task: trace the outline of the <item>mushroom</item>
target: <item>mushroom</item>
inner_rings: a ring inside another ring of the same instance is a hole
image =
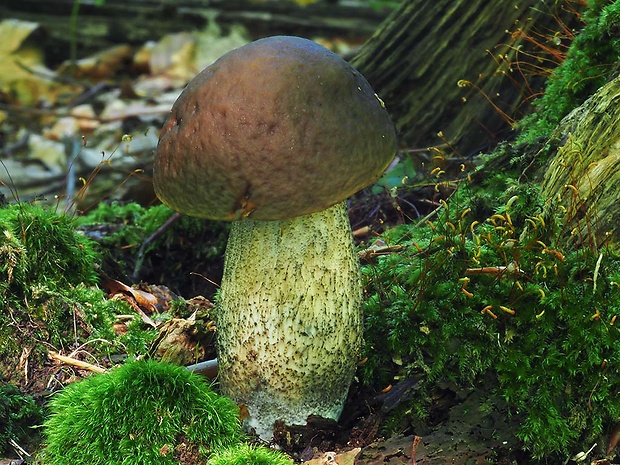
[[[217,335],[219,378],[223,392],[248,408],[247,426],[266,440],[272,436],[274,421],[281,420],[288,424],[305,424],[309,414],[338,420],[359,359],[362,341],[362,286],[345,199],[380,178],[396,153],[396,139],[393,125],[383,104],[362,75],[336,54],[309,40],[282,35],[258,40],[227,53],[195,77],[179,97],[161,131],[154,168],[154,189],[163,203],[184,214],[232,222],[218,302]]]

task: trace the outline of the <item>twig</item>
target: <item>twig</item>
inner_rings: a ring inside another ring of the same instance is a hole
[[[369,234],[372,230],[373,229],[369,226],[364,226],[362,227],[357,229],[353,231],[353,236],[356,237],[363,236]]]
[[[156,231],[144,240],[138,251],[135,265],[132,278],[136,280],[141,269],[144,258],[145,252],[148,245],[154,240],[162,234],[175,222],[179,220],[182,216],[180,213],[176,212],[169,217]]]
[[[364,260],[369,261],[373,258],[377,256],[400,252],[405,248],[401,245],[395,245],[391,246],[384,244],[375,244],[359,252],[358,253],[358,258]]]
[[[219,360],[215,359],[210,360],[187,366],[185,367],[190,371],[202,375],[210,379],[215,379],[218,373],[218,361]]]
[[[49,357],[69,365],[75,366],[79,368],[89,370],[98,373],[106,373],[107,370],[98,366],[85,362],[76,359],[71,357],[60,355],[59,353],[50,350],[48,353]],[[214,379],[218,373],[218,359],[212,359],[184,367],[188,370],[204,376],[210,379]]]
[[[416,458],[415,459],[418,444],[421,440],[420,436],[415,435],[413,440],[411,457],[412,459],[412,465],[417,465]]]
[[[524,275],[525,273],[518,266],[515,261],[506,266],[496,266],[476,268],[467,268],[465,271],[465,275],[479,275],[484,274],[493,275],[499,278],[503,277],[505,275]]]
[[[31,454],[30,454],[20,446],[17,442],[12,439],[9,439],[9,442],[11,446],[15,449],[20,456],[22,456],[31,457]]]
[[[69,365],[76,366],[76,367],[98,373],[105,373],[106,371],[105,369],[95,365],[85,362],[78,360],[74,358],[61,355],[59,353],[50,350],[48,353],[49,357],[56,360]]]
[[[439,206],[422,218],[415,224],[414,228],[416,228],[416,229],[424,224],[428,221],[442,209],[440,208],[444,208],[443,205],[439,205]]]
[[[593,294],[596,294],[597,286],[597,281],[601,264],[603,256],[603,252],[601,252],[597,260],[595,267],[593,278]]]

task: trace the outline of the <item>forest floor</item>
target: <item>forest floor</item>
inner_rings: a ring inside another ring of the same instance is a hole
[[[155,200],[148,175],[159,128],[167,112],[188,79],[213,58],[201,46],[209,36],[211,55],[238,46],[248,40],[241,31],[233,31],[227,36],[176,34],[138,50],[122,46],[79,61],[72,80],[59,83],[60,70],[46,69],[44,73],[26,73],[0,53],[0,69],[12,69],[19,79],[11,81],[15,92],[5,92],[1,112],[0,140],[2,144],[4,173],[0,173],[0,191],[9,199],[27,201],[46,198],[49,204],[78,210],[87,209],[102,200],[138,201],[148,205]],[[527,463],[515,434],[516,426],[502,409],[490,412],[483,409],[480,393],[488,387],[482,386],[465,391],[448,386],[438,387],[431,418],[417,425],[405,424],[387,433],[383,422],[387,413],[416,397],[416,381],[411,379],[400,381],[384,393],[354,385],[339,425],[313,421],[305,428],[282,431],[280,445],[294,456],[314,464],[408,464],[461,465],[494,463],[498,465]],[[39,396],[61,367],[60,362],[50,360],[36,372],[37,380],[29,379],[29,394]],[[4,35],[12,34],[11,50],[18,55],[36,29],[30,24],[23,24],[18,30],[4,31]],[[364,213],[372,209],[362,201],[353,205],[354,227],[365,223]],[[418,205],[409,212],[414,218],[423,211],[424,200],[434,208],[436,202],[422,195],[413,200]],[[47,105],[28,105],[28,95],[16,91],[25,87],[46,101]],[[88,180],[88,192],[80,196],[80,178]],[[21,463],[20,459],[0,459],[0,465]],[[89,371],[77,370],[78,377],[87,375]],[[287,437],[301,438],[287,445]],[[335,41],[326,45],[346,47]],[[41,62],[30,65],[42,68]],[[403,214],[392,211],[394,217]]]

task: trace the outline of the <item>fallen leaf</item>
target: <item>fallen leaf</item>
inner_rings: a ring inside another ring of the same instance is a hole
[[[327,452],[321,457],[304,462],[301,463],[311,465],[353,465],[357,456],[361,453],[361,448],[355,448],[348,451],[336,454],[335,452]]]
[[[156,75],[164,74],[169,77],[178,85],[183,85],[196,75],[199,70],[196,67],[194,58],[197,40],[192,34],[183,32],[164,36],[151,50],[151,55],[149,61],[151,72]]]
[[[133,48],[128,45],[118,45],[102,51],[92,56],[81,59],[74,64],[70,62],[66,62],[59,68],[59,72],[63,74],[66,73],[80,79],[86,78],[94,82],[98,82],[111,79],[121,70],[126,68],[133,58]]]
[[[225,36],[215,21],[209,21],[209,26],[203,30],[190,33],[179,33],[166,35],[157,43],[147,43],[135,54],[133,65],[135,69],[145,69],[147,64],[150,71],[150,75],[141,76],[134,85],[134,91],[141,96],[153,97],[171,88],[181,88],[201,70],[229,51],[245,44],[249,41],[247,32],[243,26],[232,26]]]
[[[157,326],[145,312],[152,313],[155,311],[158,300],[153,294],[130,287],[119,281],[112,279],[107,279],[104,286],[112,298],[120,298],[126,300],[138,313],[145,323],[155,328]]]
[[[54,103],[61,94],[76,92],[76,88],[55,81],[56,74],[44,65],[44,57],[43,52],[39,45],[41,41],[38,36],[42,33],[38,23],[11,19],[7,19],[0,22],[0,74],[0,92],[13,97],[13,103],[19,103],[23,105],[34,105],[43,100]]]

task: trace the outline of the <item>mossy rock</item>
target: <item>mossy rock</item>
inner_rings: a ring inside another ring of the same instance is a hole
[[[230,400],[213,392],[203,378],[181,367],[154,361],[129,362],[105,374],[95,375],[83,381],[69,385],[54,397],[50,403],[51,417],[46,421],[44,430],[47,446],[42,453],[45,465],[143,465],[154,464],[169,465],[206,460],[212,453],[239,443],[241,435],[238,407]]]

